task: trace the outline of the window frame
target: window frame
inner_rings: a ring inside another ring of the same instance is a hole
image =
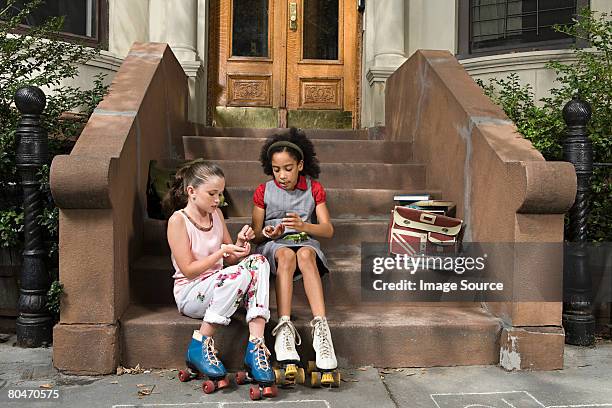
[[[108,50],[109,36],[109,0],[98,0],[96,10],[97,8],[96,29],[93,31],[97,34],[93,37],[89,37],[67,32],[59,32],[56,38],[62,40],[69,42],[80,43],[86,46],[94,48],[99,48],[104,50]],[[27,34],[31,26],[25,24],[21,24],[13,31],[17,34]]]
[[[458,0],[458,16],[457,20],[458,28],[457,59],[463,59],[511,53],[512,52],[522,52],[548,50],[555,50],[568,49],[574,44],[580,48],[587,47],[589,43],[582,39],[572,38],[540,41],[527,43],[519,45],[506,45],[490,47],[475,51],[471,51],[472,28],[470,10],[470,4],[472,0]],[[577,0],[577,11],[585,8],[590,8],[590,0]]]

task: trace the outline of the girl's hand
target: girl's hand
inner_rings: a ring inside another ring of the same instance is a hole
[[[266,226],[263,230],[263,235],[271,239],[275,239],[281,236],[284,232],[285,228],[282,224],[278,224],[276,227],[268,226]]]
[[[247,256],[250,252],[250,245],[247,241],[245,247],[232,244],[221,244],[221,248],[223,252],[223,256],[226,257],[233,256],[237,258],[241,258]]]
[[[238,246],[244,247],[248,242],[249,241],[255,238],[255,234],[251,227],[249,225],[245,225],[238,234],[236,244]]]
[[[295,213],[291,212],[293,213],[286,213],[286,217],[282,219],[282,224],[286,227],[291,228],[299,232],[303,232],[305,223],[304,222],[299,215],[300,214]]]

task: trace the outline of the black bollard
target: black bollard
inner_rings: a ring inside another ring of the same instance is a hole
[[[577,194],[574,204],[569,213],[569,225],[566,231],[566,239],[571,242],[567,245],[568,250],[564,259],[565,297],[564,301],[563,324],[565,331],[565,343],[574,345],[587,346],[594,344],[595,319],[592,313],[592,282],[589,268],[586,248],[590,182],[593,171],[593,149],[592,144],[587,134],[587,125],[591,117],[591,108],[589,104],[576,96],[564,106],[563,113],[564,119],[567,126],[566,135],[563,145],[563,154],[564,160],[572,163],[575,167],[577,178]]]
[[[39,87],[25,86],[15,92],[15,103],[22,116],[16,132],[17,143],[16,154],[16,165],[22,180],[24,192],[24,246],[20,292],[18,304],[19,315],[16,322],[17,342],[20,347],[37,347],[50,345],[52,341],[52,333],[53,319],[46,306],[50,280],[45,263],[47,254],[44,248],[42,227],[38,223],[43,211],[43,204],[38,173],[43,165],[48,163],[48,142],[46,132],[41,125],[41,115],[46,105],[45,95]]]

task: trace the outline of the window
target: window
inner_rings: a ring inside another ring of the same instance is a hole
[[[339,2],[326,0],[304,0],[303,55],[304,59],[334,60],[338,60],[339,26]]]
[[[30,14],[22,24],[29,26],[35,26],[42,23],[51,17],[64,16],[64,24],[62,32],[64,38],[68,40],[72,39],[81,41],[87,45],[107,48],[108,36],[108,0],[47,0]],[[12,6],[13,12],[17,14],[28,0],[17,0]],[[0,0],[0,7],[7,8],[7,0]]]
[[[245,57],[268,57],[268,0],[233,0],[232,46],[232,56]]]
[[[572,20],[580,9],[588,6],[588,0],[459,0],[459,57],[486,55],[518,50],[560,49],[575,43],[575,39],[553,29],[554,24],[570,24]]]

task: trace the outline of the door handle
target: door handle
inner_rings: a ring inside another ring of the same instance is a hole
[[[294,31],[297,30],[297,3],[295,2],[290,2],[289,5],[289,25],[290,29]]]

